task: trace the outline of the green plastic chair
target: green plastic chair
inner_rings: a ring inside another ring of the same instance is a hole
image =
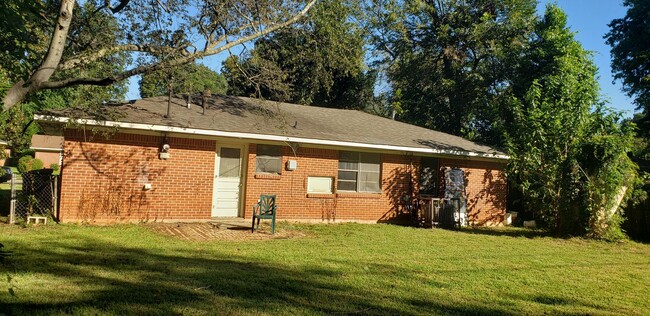
[[[257,204],[253,206],[252,226],[251,233],[256,229],[255,221],[257,218],[257,229],[259,229],[259,224],[261,219],[272,219],[271,227],[271,231],[274,235],[276,212],[277,208],[276,201],[276,195],[261,195],[259,200]]]

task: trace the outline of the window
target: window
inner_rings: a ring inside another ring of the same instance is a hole
[[[279,174],[281,173],[282,163],[281,147],[272,145],[257,145],[256,168],[256,173],[266,173]]]
[[[434,196],[438,196],[438,159],[430,157],[422,157],[420,165],[420,188],[419,192],[421,195]]]
[[[222,147],[220,151],[219,168],[219,177],[240,177],[240,149],[236,148],[232,148]]]
[[[344,191],[367,192],[380,192],[380,169],[381,163],[379,154],[371,153],[347,152],[341,150],[339,160],[339,168],[338,175],[337,190]]]
[[[333,181],[332,177],[319,177],[310,176],[308,179],[308,188],[307,193],[324,194],[332,194],[332,185]]]

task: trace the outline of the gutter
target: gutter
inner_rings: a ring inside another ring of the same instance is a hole
[[[235,138],[274,141],[302,143],[308,144],[377,149],[395,151],[402,151],[418,153],[435,154],[504,160],[510,159],[509,155],[499,154],[481,153],[459,150],[452,150],[402,146],[369,144],[352,142],[316,139],[296,137],[261,134],[236,132],[231,132],[170,126],[150,124],[133,123],[112,121],[101,121],[90,119],[74,119],[67,117],[62,117],[47,115],[35,114],[34,119],[38,121],[65,123],[73,122],[92,126],[115,127],[139,130],[174,133]]]

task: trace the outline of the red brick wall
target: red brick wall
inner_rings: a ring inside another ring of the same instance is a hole
[[[507,189],[506,182],[506,178],[503,170],[504,165],[499,163],[463,160],[441,159],[438,162],[441,169],[447,167],[456,167],[464,170],[465,181],[467,200],[468,216],[471,225],[497,225],[501,224],[505,221]]]
[[[164,139],[160,136],[151,136],[119,133],[111,136],[109,140],[96,134],[91,141],[84,141],[84,136],[81,132],[69,131],[65,133],[64,156],[61,184],[60,217],[61,221],[88,221],[109,222],[123,220],[137,221],[175,219],[209,219],[211,214],[213,174],[215,153],[215,141],[179,138],[169,138],[171,158],[167,160],[158,160],[158,151]],[[142,190],[144,183],[150,183],[153,188],[148,191]]]
[[[158,160],[158,151],[163,141],[163,137],[119,133],[114,135],[108,140],[100,136],[86,142],[81,132],[68,131],[65,136],[60,209],[60,219],[64,221],[94,221],[107,222],[123,220],[183,220],[210,219],[211,212],[216,141],[179,138],[168,138],[172,154],[169,160]],[[253,206],[261,194],[278,194],[278,219],[305,219],[329,221],[341,220],[388,221],[400,215],[401,196],[417,192],[419,158],[408,155],[381,154],[382,193],[336,193],[329,195],[307,195],[307,176],[328,176],[333,178],[336,187],[339,151],[330,149],[297,148],[296,157],[289,146],[282,147],[283,169],[280,176],[256,175],[256,145],[250,145],[249,149],[243,217],[250,218]],[[506,191],[503,165],[495,163],[445,159],[440,159],[440,167],[459,167],[465,170],[470,222],[480,225],[501,223],[504,219]],[[288,159],[297,160],[298,168],[294,171],[287,171],[285,167]],[[151,183],[152,191],[142,190],[144,183]]]
[[[283,147],[283,170],[281,176],[256,175],[256,145],[251,145],[249,151],[245,217],[251,217],[252,208],[261,194],[276,194],[278,198],[278,219],[349,220],[388,221],[400,214],[400,198],[410,192],[417,193],[419,158],[407,155],[381,154],[382,193],[373,194],[363,193],[341,193],[329,195],[312,195],[307,193],[307,176],[326,176],[333,177],[335,186],[338,169],[338,150],[299,148],[295,158],[290,147]],[[505,216],[506,187],[502,164],[487,162],[470,161],[447,159],[439,159],[440,167],[459,167],[465,171],[466,183],[466,191],[468,198],[468,215],[471,223],[475,225],[493,225],[502,223]],[[284,167],[289,159],[297,160],[298,168],[294,171],[287,171]]]
[[[400,197],[408,192],[409,184],[408,171],[410,167],[409,158],[396,155],[382,154],[382,193],[343,193],[328,195],[315,195],[307,193],[307,180],[309,176],[324,176],[333,177],[335,187],[338,170],[338,160],[339,154],[338,150],[306,148],[302,147],[298,148],[296,158],[289,146],[282,147],[283,159],[283,168],[281,176],[273,176],[256,174],[256,145],[250,145],[249,151],[245,217],[250,217],[252,213],[252,206],[258,201],[260,194],[277,194],[278,212],[278,218],[285,219],[348,220],[358,220],[371,221],[386,220],[395,216],[396,206]],[[298,167],[295,171],[286,171],[286,161],[296,159]]]

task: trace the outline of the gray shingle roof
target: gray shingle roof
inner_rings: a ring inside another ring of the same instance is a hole
[[[213,95],[209,100],[205,115],[203,115],[201,106],[193,104],[189,110],[185,106],[185,100],[178,98],[172,99],[171,118],[166,118],[167,104],[167,97],[157,97],[138,100],[111,107],[120,113],[121,118],[113,121],[218,131],[259,134],[367,144],[406,147],[420,149],[432,149],[447,152],[461,152],[502,156],[506,155],[495,149],[452,135],[396,121],[359,111],[307,106],[241,97],[221,96]],[[60,116],[72,116],[66,111],[49,111],[47,115]],[[194,102],[200,103],[198,98]]]

